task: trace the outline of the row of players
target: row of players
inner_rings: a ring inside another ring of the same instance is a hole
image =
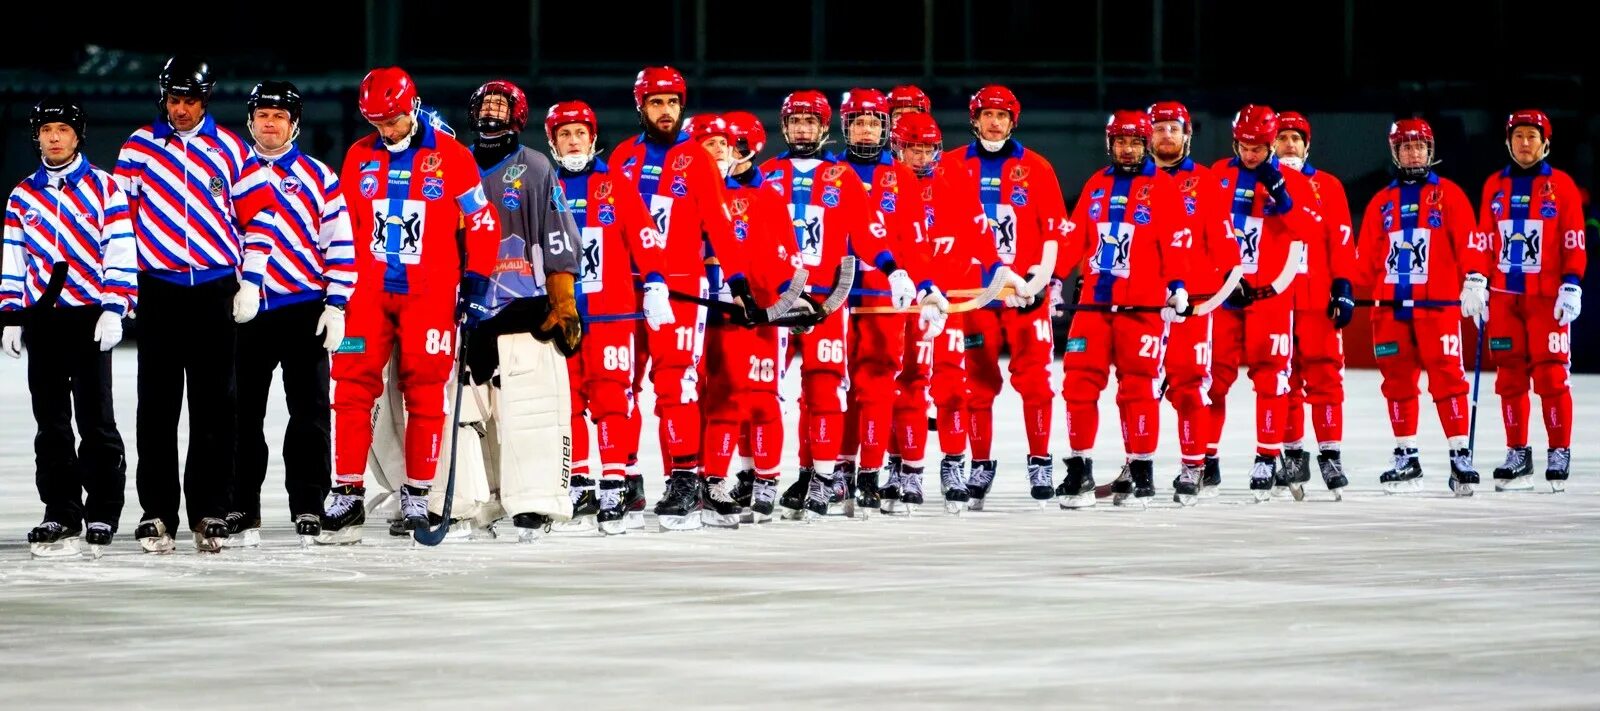
[[[83,112],[70,102],[42,102],[32,124],[46,165],[13,193],[7,216],[5,311],[48,305],[50,264],[70,265],[55,305],[5,330],[8,353],[28,343],[46,521],[29,538],[45,544],[73,536],[87,519],[91,542],[109,542],[121,504],[121,445],[110,416],[108,348],[120,337],[120,317],[142,295],[139,393],[141,544],[170,551],[177,522],[175,419],[187,369],[193,418],[206,423],[190,446],[189,516],[203,551],[256,530],[266,451],[259,429],[272,369],[283,363],[292,416],[284,451],[296,529],[330,543],[359,540],[373,407],[394,345],[406,417],[399,493],[402,528],[427,526],[427,495],[438,461],[456,310],[484,343],[468,361],[476,382],[497,385],[477,414],[497,423],[482,500],[455,509],[483,521],[507,515],[530,536],[574,515],[617,533],[644,508],[632,394],[649,360],[669,484],[656,512],[670,529],[772,514],[782,440],[775,386],[792,349],[802,357],[801,476],[779,503],[800,515],[843,505],[919,504],[929,396],[938,410],[941,490],[949,508],[980,507],[998,468],[989,455],[1001,343],[1011,350],[1010,381],[1023,397],[1034,497],[1076,507],[1094,502],[1091,460],[1099,394],[1117,366],[1127,470],[1111,487],[1120,496],[1151,497],[1159,392],[1178,408],[1184,467],[1174,484],[1181,503],[1216,485],[1223,396],[1245,364],[1258,393],[1258,449],[1251,489],[1291,488],[1298,498],[1310,469],[1291,395],[1307,391],[1325,482],[1339,490],[1339,329],[1351,318],[1353,284],[1371,284],[1384,305],[1373,324],[1398,446],[1388,483],[1416,482],[1416,374],[1425,368],[1451,440],[1453,482],[1475,484],[1466,444],[1455,283],[1464,315],[1485,319],[1489,273],[1507,303],[1490,327],[1512,451],[1497,478],[1530,487],[1526,427],[1528,379],[1546,400],[1551,482],[1565,480],[1569,429],[1565,326],[1577,313],[1584,251],[1572,181],[1547,165],[1549,120],[1536,111],[1513,114],[1506,129],[1514,164],[1488,181],[1481,221],[1455,186],[1432,172],[1432,135],[1423,121],[1400,120],[1390,135],[1399,178],[1373,201],[1358,241],[1336,180],[1304,162],[1311,131],[1303,117],[1249,105],[1234,119],[1234,156],[1206,169],[1187,157],[1192,122],[1176,102],[1114,115],[1106,130],[1111,166],[1094,174],[1069,215],[1050,164],[1011,137],[1022,107],[1004,87],[984,87],[969,102],[975,143],[947,154],[921,91],[850,92],[840,109],[848,149],[840,156],[824,150],[832,110],[820,92],[792,93],[779,115],[788,151],[754,168],[766,134],[751,114],[706,117],[679,131],[686,84],[670,67],[641,71],[633,93],[645,131],[596,161],[594,113],[577,101],[552,106],[545,131],[560,170],[518,143],[528,106],[516,86],[492,81],[473,95],[470,118],[479,135],[470,156],[420,103],[409,77],[396,68],[375,70],[362,83],[361,111],[378,131],[351,148],[341,176],[294,149],[299,99],[283,82],[265,82],[251,97],[252,151],[205,113],[211,83],[205,64],[175,58],[162,73],[163,119],[131,138],[111,179],[77,155]],[[518,335],[543,337],[569,353],[570,378],[576,462],[571,481],[534,471],[531,486],[508,486],[523,461],[550,453],[509,423],[532,398],[506,394],[510,372],[494,356],[524,362],[536,346]],[[1060,488],[1051,469],[1050,321],[1040,283],[1077,267],[1084,276],[1065,358],[1071,456]],[[868,261],[847,314],[794,294],[797,279],[821,294],[848,253]],[[238,331],[242,401],[237,473],[231,432],[233,321],[248,322],[267,317]],[[992,285],[1005,285],[1004,308],[952,308],[952,300]],[[338,439],[329,439],[325,347],[334,354]],[[704,337],[709,295],[737,306]],[[85,438],[82,467],[72,456],[70,389]],[[601,477],[590,476],[585,412],[596,427]],[[437,244],[461,225],[465,225],[465,260]],[[744,472],[727,477],[736,446],[749,456]],[[198,352],[189,341],[228,340],[223,350]],[[332,443],[335,487],[322,509]]]

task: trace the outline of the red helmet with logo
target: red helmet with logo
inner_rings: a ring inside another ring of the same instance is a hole
[[[1234,142],[1243,144],[1262,145],[1270,145],[1275,138],[1278,130],[1278,117],[1270,107],[1263,105],[1247,104],[1239,110],[1232,122],[1232,134]]]
[[[987,85],[971,96],[969,103],[969,116],[972,121],[976,122],[983,109],[997,109],[1009,112],[1013,127],[1020,123],[1020,103],[1012,92],[1006,87],[999,85]]]
[[[1105,143],[1107,153],[1111,152],[1114,139],[1123,136],[1138,137],[1148,146],[1153,132],[1152,123],[1147,112],[1132,110],[1117,110],[1108,119],[1105,129],[1106,138]]]
[[[883,93],[875,89],[866,89],[856,88],[845,93],[842,98],[840,107],[841,129],[845,133],[847,148],[852,154],[870,160],[877,158],[888,141],[889,105]],[[880,132],[877,140],[871,143],[856,143],[851,137],[851,124],[861,115],[875,116],[880,122]]]
[[[1422,118],[1403,118],[1392,123],[1387,135],[1392,159],[1402,174],[1416,176],[1424,175],[1434,162],[1434,136],[1430,125]],[[1424,166],[1410,168],[1402,167],[1400,161],[1400,147],[1404,144],[1421,141],[1427,146],[1427,159]]]
[[[917,112],[919,113],[903,115],[896,123],[892,131],[893,148],[898,151],[907,146],[914,145],[927,145],[942,146],[942,132],[932,114]]]
[[[1168,121],[1176,121],[1180,123],[1186,135],[1192,134],[1192,122],[1190,114],[1186,106],[1178,101],[1160,101],[1150,105],[1146,112],[1152,124]]]
[[[573,123],[583,124],[588,128],[592,137],[598,135],[598,130],[596,114],[589,105],[582,101],[565,101],[556,103],[550,107],[544,120],[544,124],[547,141],[554,143],[554,135],[561,126]]]
[[[753,114],[743,111],[734,111],[722,115],[722,120],[726,123],[727,136],[731,144],[739,151],[743,153],[741,157],[748,158],[760,153],[763,149],[767,140],[767,134],[759,119]]]
[[[914,85],[903,85],[894,87],[888,94],[887,99],[890,113],[902,108],[908,108],[923,112],[931,112],[931,102],[929,98],[921,89]]]
[[[634,83],[633,91],[637,110],[642,112],[646,97],[658,94],[676,94],[682,104],[687,104],[686,81],[679,71],[669,66],[647,67],[639,72]]]
[[[491,80],[478,88],[469,99],[469,125],[479,132],[495,132],[509,130],[520,133],[525,130],[528,117],[528,108],[526,98],[522,90],[512,82],[505,80]],[[508,120],[480,116],[483,101],[490,95],[501,95],[508,101]]]
[[[726,122],[722,116],[712,113],[694,115],[690,120],[690,124],[684,130],[689,133],[691,140],[698,143],[709,137],[718,136],[731,140],[731,136]]]
[[[824,94],[816,90],[807,89],[794,92],[784,98],[780,112],[780,119],[785,120],[792,115],[811,114],[817,116],[825,131],[832,118],[832,109]]]
[[[1311,142],[1311,128],[1308,119],[1299,112],[1287,111],[1278,114],[1278,123],[1277,132],[1292,130],[1299,132],[1304,142],[1308,144]]]
[[[1548,142],[1551,137],[1551,124],[1549,118],[1543,111],[1536,109],[1524,109],[1511,113],[1508,117],[1506,124],[1506,137],[1509,142],[1514,127],[1522,125],[1532,126],[1540,130],[1544,140]]]
[[[418,95],[414,82],[407,72],[397,66],[372,69],[364,78],[360,85],[358,107],[362,115],[370,122],[386,121],[402,114],[413,112],[418,103]]]

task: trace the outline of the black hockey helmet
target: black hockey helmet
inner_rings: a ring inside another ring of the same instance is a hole
[[[184,96],[197,98],[206,103],[216,82],[207,63],[199,58],[181,55],[170,58],[163,67],[158,80],[163,100],[168,96]]]
[[[253,116],[256,110],[264,108],[278,108],[287,112],[292,122],[299,122],[303,107],[303,101],[295,85],[286,81],[268,80],[257,84],[252,90],[247,101],[248,112],[247,120]]]
[[[81,145],[85,138],[86,120],[85,112],[76,101],[60,95],[54,95],[42,99],[33,107],[29,119],[32,139],[37,145],[40,128],[46,124],[59,122],[67,124],[74,130]]]

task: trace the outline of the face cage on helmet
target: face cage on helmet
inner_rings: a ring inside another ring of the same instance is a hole
[[[827,123],[823,122],[820,115],[810,111],[800,111],[781,117],[780,126],[780,131],[791,152],[799,153],[807,152],[808,156],[820,154],[824,146],[828,141],[830,133]],[[815,117],[818,121],[820,129],[815,143],[808,143],[798,144],[789,138],[789,118],[807,115]],[[813,147],[809,152],[798,150],[798,146]]]
[[[1416,139],[1403,138],[1399,142],[1390,142],[1391,159],[1397,170],[1402,176],[1420,178],[1428,174],[1437,163],[1435,143],[1433,139],[1414,138]],[[1419,141],[1425,143],[1427,147],[1427,157],[1421,167],[1402,167],[1400,160],[1400,146],[1406,143],[1416,142]]]
[[[851,154],[864,159],[871,160],[876,160],[890,143],[891,121],[888,113],[877,111],[859,111],[861,112],[841,113],[841,119],[846,140],[846,148]],[[857,144],[850,139],[851,131],[851,125],[855,118],[863,115],[869,115],[876,116],[880,121],[880,136],[877,143],[869,145]]]
[[[516,98],[507,93],[499,91],[492,91],[484,94],[473,101],[469,107],[474,131],[480,134],[497,133],[516,130],[512,123],[516,110]],[[487,119],[482,116],[482,111],[485,100],[491,96],[500,96],[504,98],[506,103],[506,119],[489,118]],[[484,125],[487,120],[502,123],[500,127],[492,127]]]

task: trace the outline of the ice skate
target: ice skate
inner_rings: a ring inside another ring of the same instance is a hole
[[[597,517],[599,506],[595,481],[588,477],[575,475],[570,478],[569,487],[572,504],[572,517],[567,521],[553,524],[551,528],[552,532],[566,534],[591,533],[597,529]]]
[[[725,477],[712,477],[705,479],[703,508],[701,515],[703,525],[716,528],[737,529],[740,523],[742,508],[727,490]]]
[[[775,505],[779,496],[777,478],[756,478],[752,484],[751,505],[745,522],[754,523],[766,523],[771,521]]]
[[[968,495],[967,509],[974,511],[981,511],[984,505],[984,501],[990,490],[997,472],[997,460],[972,460],[970,469],[966,484]]]
[[[324,545],[338,545],[360,543],[366,512],[363,502],[365,492],[363,487],[348,485],[335,487],[331,490],[320,523],[320,529],[315,538],[316,543]]]
[[[904,504],[901,500],[902,486],[902,472],[903,464],[893,464],[887,468],[889,473],[887,482],[879,489],[880,511],[886,515],[892,515],[904,512]]]
[[[666,490],[654,509],[661,531],[673,531],[694,530],[702,528],[702,516],[700,498],[701,479],[696,472],[686,469],[674,469],[667,482]]]
[[[307,549],[314,543],[316,538],[321,533],[321,522],[319,517],[314,514],[299,514],[294,521],[296,533],[299,538],[302,549]]]
[[[601,533],[608,536],[625,534],[627,529],[626,522],[627,511],[625,502],[627,485],[625,480],[616,478],[602,478],[597,487],[597,503],[596,524]]]
[[[941,461],[940,470],[941,488],[944,497],[946,513],[960,516],[966,509],[970,499],[970,491],[964,476],[964,457],[958,456],[947,456]]]
[[[108,524],[96,522],[88,525],[84,536],[84,540],[93,559],[97,560],[103,556],[105,548],[111,544],[113,537],[112,527]]]
[[[1030,495],[1041,510],[1046,509],[1055,495],[1053,476],[1053,461],[1049,456],[1037,457],[1030,456],[1028,464],[1028,474],[1030,485]]]
[[[1305,494],[1305,485],[1310,479],[1310,453],[1302,449],[1285,449],[1282,456],[1282,468],[1276,478],[1274,495],[1280,497],[1287,493],[1296,501],[1303,501]]]
[[[1533,491],[1532,474],[1532,448],[1525,446],[1508,448],[1505,462],[1494,470],[1495,488],[1497,492]]]
[[[1559,493],[1565,491],[1570,465],[1570,448],[1550,448],[1547,453],[1547,468],[1545,473],[1547,481],[1550,485],[1553,493]]]
[[[1380,483],[1388,494],[1414,493],[1421,491],[1423,474],[1417,450],[1413,448],[1395,448],[1394,453],[1394,467],[1380,474]]]
[[[1129,462],[1128,466],[1133,486],[1133,504],[1140,508],[1146,507],[1155,494],[1155,488],[1153,482],[1153,461],[1145,459],[1136,459]]]
[[[756,475],[755,470],[746,470],[736,473],[736,482],[730,494],[735,501],[741,508],[741,512],[748,512],[751,506]]]
[[[909,516],[914,514],[924,502],[924,495],[922,481],[924,470],[922,466],[902,465],[900,476],[900,503],[895,512]]]
[[[882,503],[879,484],[880,469],[862,469],[857,473],[856,482],[855,515],[860,518],[867,518],[879,512]]]
[[[229,534],[227,524],[224,519],[207,517],[201,520],[199,529],[194,531],[194,540],[197,552],[206,553],[219,553],[223,548]]]
[[[642,529],[644,525],[644,514],[647,506],[643,476],[636,474],[629,474],[624,477],[626,483],[624,503],[625,507],[624,526],[628,529]]]
[[[141,522],[135,531],[135,536],[144,552],[162,554],[172,553],[175,549],[175,541],[173,537],[167,530],[164,522],[159,519],[149,519]]]
[[[1473,459],[1471,450],[1463,448],[1458,450],[1453,450],[1450,454],[1451,477],[1449,481],[1450,488],[1457,497],[1471,497],[1474,493],[1474,487],[1479,484],[1480,478],[1473,465]]]
[[[1054,491],[1061,509],[1077,509],[1093,507],[1096,502],[1096,487],[1093,475],[1093,458],[1075,456],[1063,459],[1066,472],[1063,482]]]
[[[1220,495],[1221,473],[1219,456],[1207,455],[1204,460],[1204,465],[1199,494],[1200,498],[1214,498]]]
[[[827,515],[829,501],[833,493],[833,483],[830,478],[817,473],[812,475],[809,479],[801,516],[804,521],[811,522],[819,519]]]
[[[1111,483],[1109,491],[1114,506],[1123,506],[1127,499],[1131,498],[1134,492],[1134,485],[1129,464],[1125,462],[1120,469],[1118,477]],[[1100,492],[1096,491],[1097,497]]]
[[[230,512],[223,519],[229,532],[223,543],[224,548],[234,548],[259,547],[261,542],[260,537],[260,516],[248,517],[242,512]]]
[[[513,515],[512,522],[518,533],[518,542],[523,543],[532,543],[550,533],[552,526],[550,517],[543,514],[531,512],[526,512]]]
[[[1174,492],[1173,501],[1184,507],[1194,506],[1198,501],[1198,494],[1201,480],[1204,474],[1204,466],[1200,464],[1184,464],[1174,482]]]
[[[804,518],[803,512],[811,481],[815,475],[815,470],[810,467],[801,467],[796,480],[783,492],[779,506],[784,509],[783,518],[790,520],[799,520]]]
[[[1342,501],[1342,490],[1348,485],[1348,480],[1343,471],[1341,453],[1337,450],[1326,450],[1318,454],[1317,461],[1324,483],[1335,501]]]
[[[82,551],[81,529],[76,525],[64,524],[56,521],[46,520],[29,532],[27,536],[32,557],[37,558],[69,558],[81,556]]]
[[[1251,470],[1250,488],[1255,502],[1260,503],[1270,500],[1277,476],[1276,471],[1276,456],[1270,455],[1257,454]]]
[[[417,530],[430,527],[431,523],[427,509],[428,489],[404,484],[399,491],[400,501],[400,515],[404,530],[410,533]]]
[[[832,482],[829,499],[828,515],[839,516],[853,516],[855,507],[853,494],[856,465],[853,461],[840,461],[835,463],[830,481]]]

